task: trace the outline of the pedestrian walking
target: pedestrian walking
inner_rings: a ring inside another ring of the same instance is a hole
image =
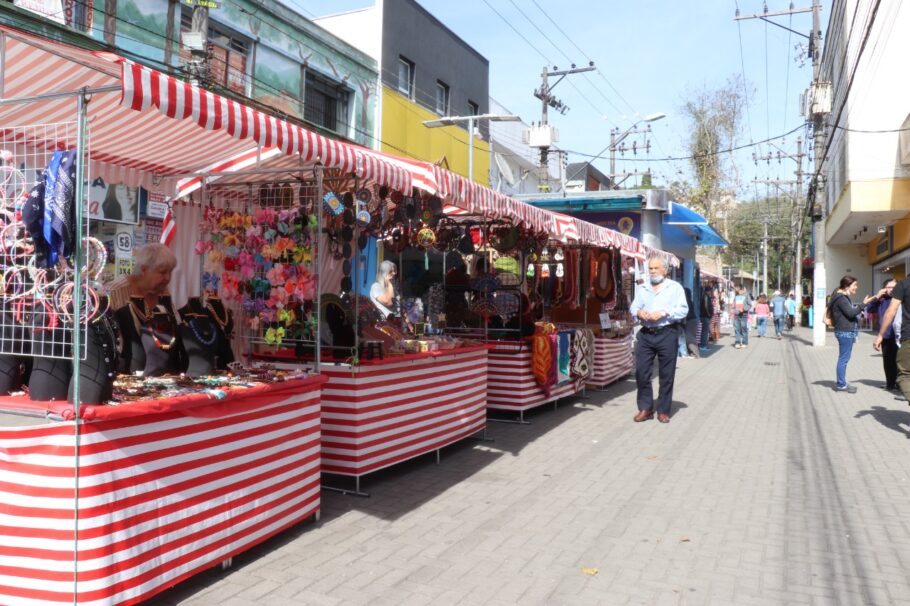
[[[636,372],[638,413],[634,418],[635,423],[645,421],[654,416],[655,408],[652,383],[653,361],[657,357],[659,370],[659,392],[656,404],[658,422],[669,423],[677,358],[677,343],[679,328],[688,313],[685,292],[680,284],[666,277],[668,266],[664,258],[650,258],[648,264],[649,282],[635,288],[635,296],[629,311],[641,325],[636,340]]]
[[[763,293],[759,295],[755,308],[757,336],[760,338],[766,336],[767,325],[770,314],[770,308],[768,304],[768,300],[766,295]]]
[[[684,287],[684,291],[688,310],[684,324],[684,331],[681,331],[679,339],[679,352],[680,357],[691,358],[697,358],[699,355],[699,349],[696,338],[698,327],[700,322],[696,316],[696,308],[693,300],[691,288]]]
[[[734,336],[735,340],[734,349],[740,349],[748,346],[748,319],[752,304],[749,296],[746,292],[744,287],[741,285],[736,287],[732,305]]]
[[[711,321],[711,341],[716,342],[721,338],[720,330],[720,326],[722,322],[722,314],[726,314],[725,310],[726,302],[716,285],[712,292],[712,305],[713,313]]]
[[[795,299],[794,293],[790,292],[786,301],[787,321],[787,330],[792,331],[795,325],[797,306]]]
[[[708,287],[702,290],[701,301],[700,315],[701,327],[701,332],[699,344],[699,350],[703,352],[708,350],[708,346],[711,330],[711,324],[714,313],[713,308],[713,302],[711,290]]]
[[[864,297],[862,305],[853,304],[851,297],[858,291],[858,283],[856,278],[850,275],[845,275],[840,281],[840,285],[830,300],[828,307],[839,348],[839,354],[836,369],[836,381],[835,390],[854,394],[858,388],[849,384],[846,379],[846,369],[852,353],[852,349],[859,330],[858,319],[865,305],[874,300],[873,296]]]
[[[875,350],[881,350],[889,327],[893,328],[899,313],[900,315],[899,346],[896,356],[897,375],[896,382],[904,397],[910,400],[910,299],[910,276],[896,283],[891,293],[891,300],[882,318],[879,333],[873,344]]]
[[[884,333],[881,349],[885,379],[885,389],[893,391],[898,389],[897,384],[897,355],[899,347],[895,334],[893,324]],[[892,279],[887,281],[882,289],[875,294],[875,299],[868,304],[865,309],[867,313],[874,313],[883,321],[886,312],[892,300],[891,294],[898,281]]]
[[[784,329],[784,325],[786,316],[786,300],[779,290],[775,290],[772,298],[770,301],[771,312],[774,324],[776,338],[781,340]]]

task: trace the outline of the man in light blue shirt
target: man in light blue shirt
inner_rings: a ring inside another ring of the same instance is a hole
[[[770,302],[776,335],[778,339],[782,338],[786,313],[786,300],[782,295],[780,291],[776,290]]]
[[[654,358],[657,357],[659,372],[659,391],[656,407],[658,422],[669,423],[677,358],[676,351],[679,328],[687,315],[688,309],[684,290],[680,284],[667,278],[668,266],[665,259],[655,257],[648,260],[649,281],[645,284],[637,286],[630,312],[640,326],[636,341],[636,372],[638,413],[634,419],[635,423],[648,420],[654,416],[655,405],[651,380]]]

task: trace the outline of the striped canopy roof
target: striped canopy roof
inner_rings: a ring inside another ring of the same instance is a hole
[[[36,36],[5,26],[0,26],[0,47],[3,53],[0,69],[0,101],[42,96],[39,100],[0,104],[0,135],[15,132],[26,139],[20,142],[44,150],[75,147],[74,130],[41,129],[41,125],[70,122],[77,116],[74,96],[47,97],[53,94],[108,87],[112,90],[89,96],[91,173],[112,181],[151,188],[152,182],[173,177],[173,195],[185,195],[202,184],[204,178],[255,166],[334,168],[406,193],[415,187],[443,197],[446,203],[474,214],[520,221],[564,241],[616,247],[639,258],[654,254],[663,256],[675,266],[679,261],[671,254],[647,248],[637,240],[613,230],[529,205],[430,163],[380,152],[330,138],[105,51],[91,51]]]

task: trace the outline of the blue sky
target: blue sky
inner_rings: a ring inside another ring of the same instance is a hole
[[[592,59],[600,70],[562,82],[553,92],[572,109],[564,116],[550,112],[550,122],[560,128],[559,146],[570,151],[569,162],[587,160],[583,153],[597,154],[608,144],[611,127],[626,128],[642,116],[655,112],[667,113],[667,118],[654,123],[650,158],[685,157],[684,140],[689,129],[680,109],[689,92],[704,88],[717,88],[732,76],[744,74],[752,90],[746,120],[739,141],[741,145],[779,135],[802,124],[798,102],[811,77],[811,64],[794,62],[794,46],[807,39],[759,20],[734,21],[737,6],[744,15],[762,12],[762,0],[614,0],[593,3],[589,0],[419,0],[423,6],[490,61],[490,95],[528,122],[540,119],[540,102],[532,96],[545,62],[564,69],[572,62],[582,66]],[[735,155],[742,173],[742,196],[763,195],[767,186],[753,186],[752,177],[793,179],[794,161],[753,165],[751,148]],[[688,162],[633,162],[617,157],[617,171],[651,168],[657,185],[690,175]],[[371,0],[283,0],[309,17],[330,14],[370,5]],[[776,22],[807,34],[811,26],[811,13],[773,18]],[[794,152],[797,133],[775,143],[784,151]],[[788,0],[767,0],[769,12],[786,10]],[[824,34],[831,2],[824,0],[821,23]],[[494,8],[534,45],[529,45],[494,12]],[[753,148],[760,155],[777,151],[767,144]],[[604,172],[610,171],[607,158],[594,162]],[[557,47],[546,40],[530,21],[544,31]],[[811,6],[811,0],[801,0],[796,7]]]

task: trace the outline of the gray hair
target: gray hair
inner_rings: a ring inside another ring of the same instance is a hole
[[[135,273],[142,273],[149,270],[159,270],[164,269],[171,270],[175,268],[177,264],[176,256],[165,244],[154,242],[146,245],[135,251]]]
[[[658,255],[652,255],[648,260],[649,265],[652,260],[657,260],[663,267],[664,271],[669,271],[669,265],[668,261],[665,257]]]
[[[386,260],[380,263],[377,273],[377,279],[382,279],[387,278],[392,271],[396,269],[395,265],[392,261]]]

